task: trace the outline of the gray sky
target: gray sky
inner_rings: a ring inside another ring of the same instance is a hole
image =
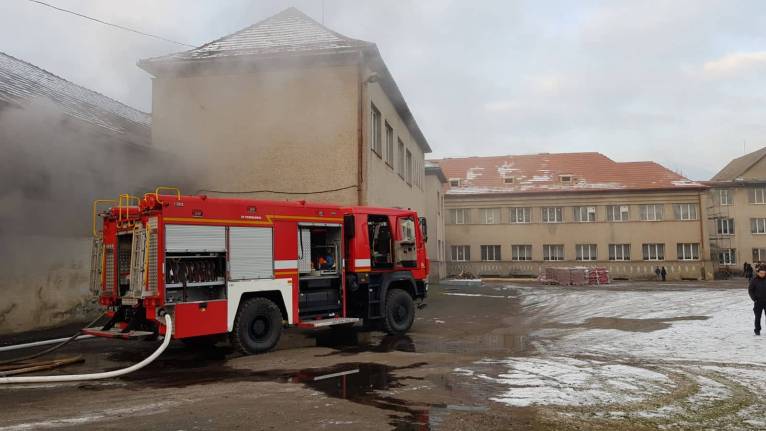
[[[431,0],[389,1],[325,0],[325,25],[347,36],[376,42],[434,151],[432,157],[584,151],[599,151],[619,161],[653,160],[695,179],[707,179],[732,158],[756,149],[766,145],[766,1],[466,1]],[[94,23],[22,0],[2,0],[0,7],[0,50],[32,63],[72,81],[143,110],[151,111],[150,76],[134,65],[138,59],[178,51],[184,48]],[[293,5],[321,22],[323,5],[320,0],[268,1],[137,0],[125,1],[83,0],[46,0],[55,5],[197,46],[235,31]]]

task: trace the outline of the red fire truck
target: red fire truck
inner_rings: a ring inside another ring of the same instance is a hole
[[[340,325],[352,326],[361,320],[368,327],[379,328],[391,334],[404,334],[412,326],[417,300],[421,305],[426,296],[429,261],[425,251],[426,221],[411,210],[364,207],[348,207],[316,203],[217,198],[202,195],[184,196],[176,188],[171,195],[162,187],[140,199],[124,194],[109,208],[99,213],[96,209],[106,201],[95,201],[93,209],[94,247],[92,262],[92,284],[112,319],[103,327],[85,329],[92,335],[128,338],[165,333],[164,314],[170,314],[174,324],[172,337],[192,341],[227,334],[235,347],[246,354],[268,351],[276,345],[284,326],[312,328]]]

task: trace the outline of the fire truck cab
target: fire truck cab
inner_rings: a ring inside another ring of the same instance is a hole
[[[247,354],[266,352],[276,345],[284,326],[311,328],[362,323],[368,327],[381,329],[391,334],[403,334],[409,330],[414,320],[416,301],[422,302],[426,296],[429,265],[425,244],[427,234],[425,221],[410,210],[330,205],[325,204],[188,196],[160,193],[165,187],[139,198],[122,194],[115,205],[98,214],[97,206],[105,201],[94,202],[94,241],[92,283],[102,305],[108,308],[111,319],[104,327],[85,329],[92,335],[127,338],[164,333],[163,317],[167,312],[173,317],[173,338],[199,341],[226,334],[237,349]],[[97,213],[103,222],[97,227]]]

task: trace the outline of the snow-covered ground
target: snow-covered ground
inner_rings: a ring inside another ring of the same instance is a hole
[[[607,420],[647,421],[659,427],[694,428],[700,424],[718,429],[748,429],[766,427],[766,409],[760,399],[766,391],[766,337],[753,336],[752,304],[745,289],[690,288],[646,289],[569,289],[553,287],[523,288],[509,286],[495,288],[499,292],[519,291],[530,331],[528,335],[534,350],[530,356],[486,359],[454,371],[459,375],[491,388],[488,399],[511,406],[541,406]]]

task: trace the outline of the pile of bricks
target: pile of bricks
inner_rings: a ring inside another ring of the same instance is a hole
[[[609,283],[609,277],[607,269],[602,267],[596,267],[592,268],[584,267],[547,267],[538,279],[547,284],[580,286],[585,285],[600,285]]]

